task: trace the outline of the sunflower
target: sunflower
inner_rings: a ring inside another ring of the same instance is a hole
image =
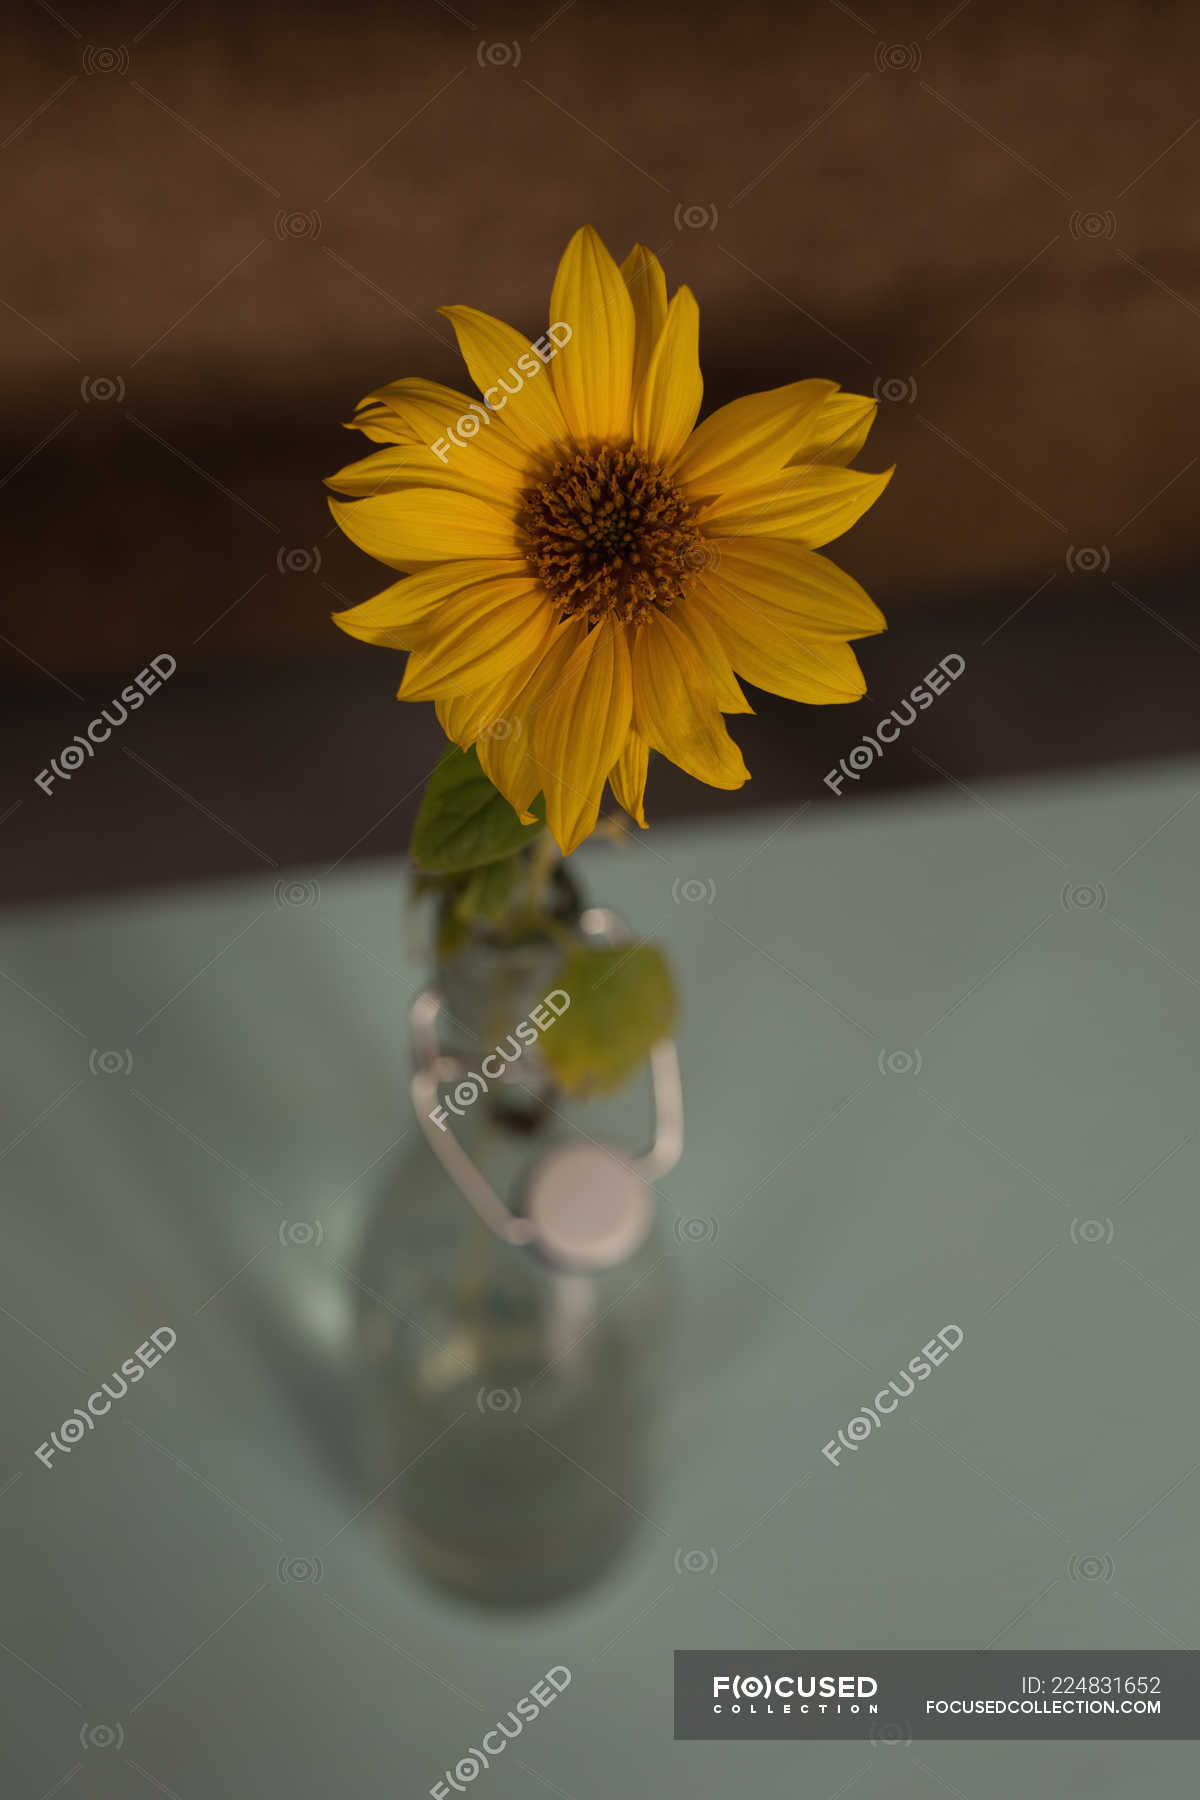
[[[421,377],[401,379],[366,396],[350,425],[383,447],[331,477],[333,518],[353,542],[405,577],[334,620],[350,635],[410,652],[398,699],[434,702],[446,736],[464,750],[474,744],[484,772],[528,824],[536,795],[544,793],[546,824],[565,855],[595,828],[605,784],[641,826],[650,750],[715,788],[737,789],[749,775],[722,715],[752,712],[738,681],[811,705],[855,701],[866,688],[849,641],[885,629],[884,618],[861,586],[817,551],[855,523],[891,478],[850,469],[874,418],[875,402],[820,379],[805,380],[731,401],[697,426],[702,397],[696,300],[685,285],[669,299],[660,261],[640,244],[619,267],[594,230],[583,227],[566,248],[552,290],[549,331],[536,341],[470,306],[443,307],[484,404]]]

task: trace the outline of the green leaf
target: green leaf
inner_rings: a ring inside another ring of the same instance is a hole
[[[609,1092],[623,1084],[637,1071],[656,1042],[672,1033],[678,1012],[674,980],[663,952],[649,942],[608,948],[579,947],[570,953],[559,980],[571,1003],[542,1041],[541,1052],[562,1087],[575,1095]]]
[[[512,856],[543,830],[540,821],[525,827],[508,801],[497,791],[482,770],[473,749],[466,752],[452,746],[441,759],[426,785],[413,834],[411,853],[420,870],[431,873],[464,873]]]
[[[519,867],[511,857],[476,869],[467,876],[458,893],[454,906],[455,915],[466,924],[479,919],[494,921],[501,916],[510,901],[515,880]]]

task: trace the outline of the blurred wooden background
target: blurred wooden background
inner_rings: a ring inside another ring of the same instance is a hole
[[[382,585],[377,569],[331,530],[320,479],[355,451],[337,422],[369,387],[408,372],[467,386],[439,302],[470,302],[537,331],[558,254],[578,223],[592,221],[619,256],[640,237],[700,299],[707,404],[814,373],[884,398],[865,465],[900,465],[886,499],[838,550],[887,611],[893,630],[863,657],[883,710],[941,653],[987,647],[941,723],[962,766],[992,772],[1195,746],[1196,623],[1191,577],[1200,531],[1200,257],[1193,198],[1200,184],[1199,20],[1193,7],[1065,4],[745,4],[708,13],[655,4],[412,4],[367,15],[314,6],[122,4],[26,7],[11,38],[0,127],[6,269],[0,281],[1,483],[8,581],[0,655],[12,735],[5,780],[22,801],[61,728],[161,651],[179,662],[171,697],[143,710],[138,729],[168,734],[174,756],[222,795],[222,744],[242,743],[230,795],[252,807],[273,754],[254,720],[294,721],[289,787],[306,795],[282,837],[290,850],[323,845],[345,813],[341,764],[352,759],[375,807],[437,740],[431,722],[391,703],[400,662],[341,637],[327,615]],[[756,797],[796,791],[795,765],[854,741],[870,720],[767,707]],[[39,825],[12,878],[20,891],[44,891],[56,855]]]

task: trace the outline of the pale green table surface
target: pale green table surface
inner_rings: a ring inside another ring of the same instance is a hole
[[[8,1403],[0,1481],[5,1800],[169,1794],[185,1799],[421,1796],[550,1665],[570,1667],[572,1687],[469,1791],[479,1796],[795,1797],[1178,1796],[1196,1787],[1194,1744],[674,1744],[671,1652],[675,1647],[1172,1647],[1197,1643],[1198,1173],[1200,773],[1188,766],[875,805],[865,788],[830,808],[641,835],[628,852],[597,846],[580,858],[592,896],[671,944],[687,1004],[681,1047],[689,1113],[686,1157],[661,1188],[681,1300],[660,1490],[627,1560],[607,1583],[582,1599],[522,1620],[447,1605],[416,1584],[361,1512],[347,1474],[344,1262],[366,1206],[407,1128],[405,1012],[423,972],[405,956],[395,865],[293,872],[313,904],[277,905],[273,878],[8,916],[0,929],[8,1072],[0,1118],[5,1225],[0,1321]],[[35,1449],[154,1328],[167,1325],[178,1345],[76,1448],[44,1468]],[[963,1346],[837,1469],[821,1449],[939,1328],[963,1330]],[[280,1581],[284,1558],[319,1559],[319,1582]],[[322,1243],[289,1244],[280,1226],[319,1221]]]

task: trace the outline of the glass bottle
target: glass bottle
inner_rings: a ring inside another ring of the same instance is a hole
[[[357,1287],[370,1479],[392,1528],[426,1578],[473,1601],[512,1606],[547,1602],[587,1584],[612,1563],[641,1521],[648,1484],[653,1411],[666,1313],[666,1260],[659,1247],[648,1180],[678,1156],[681,1121],[673,1047],[655,1051],[656,1143],[644,1158],[630,1155],[638,1137],[629,1097],[598,1115],[571,1102],[556,1088],[537,1047],[514,1032],[554,990],[563,959],[561,931],[506,943],[478,933],[439,968],[436,986],[414,1008],[416,1124],[400,1167],[380,1198],[362,1246]],[[583,914],[561,872],[559,896],[575,930],[612,934],[612,915]],[[502,1077],[488,1084],[477,1072],[497,1045],[507,1052]]]

